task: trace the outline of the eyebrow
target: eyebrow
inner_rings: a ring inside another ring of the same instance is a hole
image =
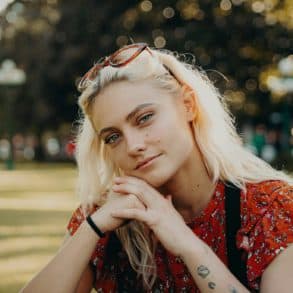
[[[129,121],[141,110],[147,107],[154,105],[154,103],[143,103],[145,104],[141,104],[134,108],[127,116],[125,120],[128,122]],[[102,129],[101,129],[98,134],[99,137],[101,137],[103,133],[114,130],[116,129],[113,127],[107,127]]]

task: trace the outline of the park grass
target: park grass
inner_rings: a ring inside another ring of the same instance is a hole
[[[76,170],[73,164],[48,164],[44,165],[36,164],[32,165],[18,165],[14,171],[8,171],[4,170],[4,166],[0,164],[0,279],[0,292],[18,292],[23,285],[38,271],[49,261],[56,252],[61,243],[65,233],[66,226],[72,212],[79,203],[74,191],[75,187]]]

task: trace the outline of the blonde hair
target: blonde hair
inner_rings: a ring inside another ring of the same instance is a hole
[[[256,183],[261,181],[274,179],[286,181],[292,183],[292,179],[284,172],[275,170],[268,164],[244,148],[240,137],[237,133],[234,124],[234,119],[229,111],[224,98],[208,79],[205,73],[199,70],[194,66],[178,60],[174,53],[152,49],[151,54],[146,50],[127,65],[120,68],[115,68],[108,66],[102,69],[94,80],[88,82],[79,98],[79,104],[84,114],[80,124],[79,133],[77,137],[77,146],[76,157],[79,171],[78,182],[78,190],[83,206],[87,207],[94,203],[102,205],[105,201],[114,176],[123,174],[122,170],[116,169],[111,163],[105,151],[103,143],[99,141],[91,122],[91,104],[98,96],[100,91],[114,81],[125,80],[132,82],[149,79],[153,80],[157,86],[164,89],[173,95],[179,94],[184,83],[194,95],[195,103],[199,114],[192,125],[194,136],[206,167],[213,181],[221,180],[230,182],[245,191],[245,183]],[[154,248],[149,234],[145,233],[145,229],[142,224],[134,221],[129,225],[117,229],[116,233],[125,249],[128,255],[131,266],[142,278],[144,287],[151,288],[156,278],[156,271],[154,257]],[[129,49],[124,54],[129,54]]]

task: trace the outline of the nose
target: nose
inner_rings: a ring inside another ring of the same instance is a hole
[[[126,135],[124,136],[125,138],[127,150],[127,153],[131,156],[135,156],[139,155],[145,151],[146,149],[146,145],[143,137],[140,135],[136,133],[129,133],[126,137]]]

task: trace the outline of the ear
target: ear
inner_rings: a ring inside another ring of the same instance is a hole
[[[182,100],[186,116],[187,121],[190,122],[195,120],[197,116],[196,97],[196,96],[193,90],[187,85],[183,85],[182,89],[183,91],[182,96]]]

